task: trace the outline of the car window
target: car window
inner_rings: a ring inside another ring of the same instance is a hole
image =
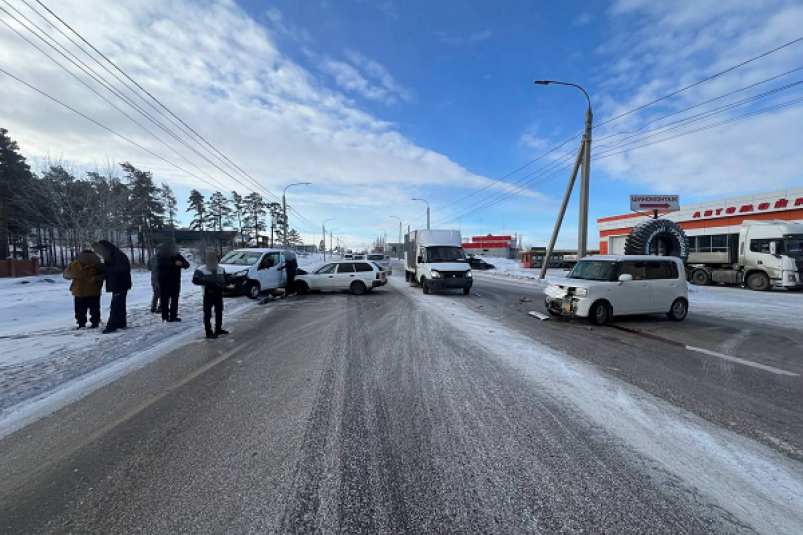
[[[608,281],[612,281],[616,263],[608,261],[583,261],[577,263],[568,276],[571,279],[587,280]]]
[[[671,267],[672,263],[668,262],[649,262],[647,265],[647,278],[650,280],[656,280],[678,278],[672,276],[672,271]]]
[[[368,263],[364,263],[360,262],[362,263],[355,263],[354,265],[357,272],[372,272],[374,271],[372,267]]]
[[[753,252],[766,253],[770,253],[770,242],[773,240],[767,239],[760,239],[756,240],[750,240],[750,250]]]
[[[224,256],[220,261],[221,264],[238,265],[246,265],[250,266],[258,262],[262,254],[261,252],[238,251],[232,251]]]
[[[315,273],[318,274],[329,274],[334,273],[335,269],[337,266],[337,264],[328,264],[318,269]]]
[[[368,260],[377,261],[385,260],[384,259],[384,255],[378,254],[370,254],[372,255],[368,255]]]
[[[628,274],[632,275],[634,280],[646,280],[646,262],[622,262],[620,274]]]
[[[375,262],[373,262],[373,263],[379,271],[384,271],[384,267],[381,265]]]
[[[280,253],[267,253],[263,258],[260,265],[260,268],[263,269],[271,268],[279,265],[280,259]]]
[[[338,273],[352,273],[355,271],[353,263],[342,263],[338,265]]]

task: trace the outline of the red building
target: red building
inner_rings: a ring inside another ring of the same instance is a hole
[[[486,256],[502,258],[513,258],[517,247],[516,242],[513,236],[500,236],[489,235],[485,236],[472,236],[471,241],[461,244],[467,254],[471,255]]]

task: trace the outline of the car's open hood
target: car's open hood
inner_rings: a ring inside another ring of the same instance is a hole
[[[247,271],[251,266],[238,265],[228,264],[220,264],[220,266],[224,268],[226,274],[231,275],[244,271]]]

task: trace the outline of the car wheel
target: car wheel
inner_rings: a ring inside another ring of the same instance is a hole
[[[688,311],[688,303],[686,299],[682,298],[677,298],[673,303],[670,310],[667,314],[668,318],[674,321],[683,321],[687,315]]]
[[[296,291],[299,295],[305,295],[309,294],[310,290],[308,284],[303,281],[299,281],[295,283],[295,287]]]
[[[425,294],[429,294],[430,292],[429,286],[428,286],[425,278],[423,276],[421,279],[421,284],[423,293]]]
[[[252,282],[248,287],[246,293],[247,296],[252,299],[256,299],[260,296],[261,290],[260,284],[257,282]]]
[[[709,272],[703,269],[695,269],[692,273],[691,278],[691,282],[696,285],[704,286],[710,284],[711,278]]]
[[[754,272],[748,276],[747,281],[747,285],[751,290],[758,291],[766,291],[771,288],[770,283],[769,277],[765,273],[761,272]]]
[[[471,290],[470,288],[463,288],[463,294],[465,295],[469,295]]]
[[[351,292],[355,295],[361,295],[365,293],[367,289],[365,284],[360,281],[355,281],[350,285]]]
[[[588,319],[591,324],[598,326],[605,325],[610,319],[610,308],[606,302],[602,301],[597,301],[590,307]]]

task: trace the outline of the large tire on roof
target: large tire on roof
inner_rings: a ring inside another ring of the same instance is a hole
[[[625,242],[624,253],[628,255],[648,255],[657,253],[666,256],[679,257],[684,263],[688,260],[689,252],[688,238],[685,233],[677,223],[666,219],[650,219],[637,225],[632,229]]]

